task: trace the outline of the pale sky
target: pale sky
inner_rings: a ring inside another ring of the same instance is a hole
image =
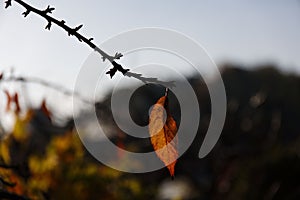
[[[64,19],[72,28],[82,23],[84,27],[79,31],[86,36],[95,38],[94,43],[98,44],[117,34],[128,30],[145,27],[158,27],[176,30],[192,38],[202,45],[217,64],[225,62],[233,62],[245,65],[252,66],[258,63],[271,62],[279,65],[283,71],[300,73],[300,1],[296,0],[234,0],[225,1],[221,0],[192,0],[188,1],[178,0],[153,0],[149,1],[141,0],[117,0],[101,1],[97,0],[73,1],[61,0],[57,1],[41,0],[27,0],[26,2],[40,9],[46,8],[48,4],[57,8],[53,13],[54,18]],[[68,37],[64,31],[53,25],[51,31],[44,30],[47,21],[32,13],[26,19],[20,14],[25,10],[19,5],[13,2],[13,6],[5,10],[3,5],[0,11],[0,71],[7,70],[14,66],[16,74],[38,77],[63,85],[68,88],[72,89],[81,66],[92,50],[84,44],[79,42],[74,38]]]

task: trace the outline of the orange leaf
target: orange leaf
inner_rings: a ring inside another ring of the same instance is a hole
[[[149,129],[151,141],[153,147],[157,155],[164,163],[167,167],[173,179],[174,176],[176,162],[178,157],[177,142],[177,135],[176,137],[177,130],[177,126],[175,121],[168,111],[167,94],[158,100],[154,106],[150,114],[149,125]]]

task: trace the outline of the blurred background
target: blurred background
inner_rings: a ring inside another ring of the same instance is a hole
[[[137,174],[122,173],[107,167],[97,161],[86,151],[77,135],[73,122],[72,93],[79,70],[92,50],[75,39],[67,37],[67,33],[55,26],[49,31],[43,30],[47,23],[41,18],[31,13],[26,19],[20,14],[25,10],[15,3],[6,11],[3,6],[0,12],[0,86],[0,133],[1,137],[0,152],[0,198],[5,199],[64,199],[68,198],[79,199],[300,199],[300,141],[298,124],[300,117],[300,56],[300,2],[296,0],[286,1],[195,1],[158,1],[144,2],[136,0],[128,1],[95,1],[89,0],[84,2],[31,0],[26,2],[42,10],[49,4],[56,8],[53,15],[59,19],[64,19],[71,27],[84,23],[80,32],[88,37],[94,37],[96,45],[123,31],[143,27],[158,27],[176,30],[192,38],[204,47],[221,71],[227,95],[227,116],[222,134],[217,144],[211,153],[203,159],[198,159],[198,153],[210,119],[210,100],[206,85],[198,76],[190,76],[189,81],[197,95],[201,111],[200,125],[196,138],[188,150],[178,161],[175,171],[175,179],[171,180],[166,168],[151,173]],[[106,127],[111,140],[120,147],[137,152],[146,152],[152,149],[150,140],[133,138],[122,132],[115,124],[110,111],[110,93],[105,97],[94,104],[98,118]],[[137,124],[144,125],[148,124],[148,109],[163,93],[162,88],[153,84],[140,88],[131,100],[130,113]],[[175,118],[179,125],[180,111],[175,103],[173,110]],[[78,113],[87,121],[89,113],[78,107]],[[134,60],[129,61],[133,65],[138,61]],[[88,129],[93,129],[92,123]]]

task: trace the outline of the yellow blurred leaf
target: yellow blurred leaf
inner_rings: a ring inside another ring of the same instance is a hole
[[[33,111],[31,110],[29,110],[24,117],[20,117],[19,115],[16,115],[15,126],[14,124],[13,134],[14,138],[18,141],[23,141],[27,139],[28,137],[27,126],[31,119],[33,114]]]
[[[10,148],[9,150],[10,142],[10,138],[9,137],[5,138],[5,139],[1,141],[0,146],[1,156],[4,161],[6,164],[10,164],[11,159],[10,156]]]

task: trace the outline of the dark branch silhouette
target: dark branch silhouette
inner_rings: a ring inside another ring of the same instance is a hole
[[[14,1],[23,6],[27,10],[21,14],[26,17],[31,13],[29,12],[35,13],[40,16],[47,20],[47,24],[45,29],[50,30],[53,22],[55,24],[63,29],[67,32],[69,36],[73,36],[77,38],[81,42],[85,43],[94,50],[99,53],[102,57],[103,63],[106,59],[114,66],[105,74],[109,74],[111,78],[114,76],[117,71],[121,72],[124,76],[133,77],[145,83],[154,83],[158,84],[174,86],[174,82],[168,82],[160,81],[156,78],[149,77],[149,78],[144,77],[140,74],[134,73],[129,73],[129,69],[125,69],[119,64],[114,60],[119,59],[124,55],[118,52],[113,56],[111,56],[102,50],[98,47],[92,42],[93,38],[87,38],[82,35],[78,32],[84,25],[80,25],[74,28],[69,27],[64,20],[58,20],[47,14],[51,14],[56,9],[49,6],[44,10],[40,10],[35,8],[21,0],[7,0],[5,3],[5,8],[12,6],[12,1]]]
[[[17,183],[12,183],[5,180],[1,177],[0,178],[0,182],[5,185],[10,187],[14,187],[16,184]]]
[[[0,196],[2,199],[13,200],[29,200],[29,198],[22,196],[6,191],[2,189],[0,189]]]
[[[0,164],[0,168],[7,169],[15,169],[18,167],[13,165]]]

